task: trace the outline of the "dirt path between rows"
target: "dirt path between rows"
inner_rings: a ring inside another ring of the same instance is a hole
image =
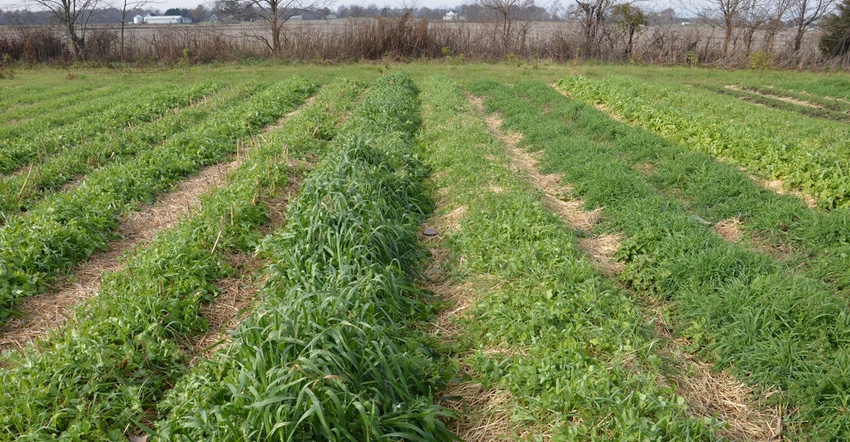
[[[676,386],[676,392],[687,400],[691,414],[697,417],[715,417],[727,423],[728,428],[720,431],[719,435],[733,440],[750,441],[781,441],[782,410],[767,410],[753,402],[754,389],[738,381],[724,371],[716,372],[711,365],[695,359],[680,349],[688,343],[681,339],[674,339],[664,320],[663,305],[651,303],[647,300],[640,300],[648,320],[656,319],[653,331],[662,340],[659,352],[673,361],[673,366],[677,368],[675,373],[669,373],[666,381]],[[613,260],[614,253],[619,249],[622,238],[619,234],[585,235],[600,219],[601,207],[591,211],[584,210],[585,202],[579,199],[562,199],[569,195],[571,188],[561,183],[562,175],[542,175],[538,170],[539,160],[518,146],[522,138],[521,134],[506,133],[501,128],[502,122],[496,114],[487,115],[481,99],[473,99],[473,103],[486,121],[492,134],[504,143],[514,168],[539,190],[543,192],[545,203],[562,217],[572,230],[585,233],[584,237],[577,237],[578,246],[587,256],[592,266],[605,275],[614,276],[623,270],[623,264]]]

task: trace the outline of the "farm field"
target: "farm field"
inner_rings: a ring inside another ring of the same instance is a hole
[[[0,83],[0,440],[446,440],[653,440],[814,441],[850,439],[850,132],[850,76],[843,74],[618,66],[447,62],[334,66],[254,64],[185,67],[163,70],[35,69]]]

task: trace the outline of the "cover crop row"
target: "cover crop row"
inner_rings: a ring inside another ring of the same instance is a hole
[[[322,90],[308,107],[278,128],[264,135],[240,166],[229,177],[229,184],[204,198],[200,210],[171,230],[159,233],[150,245],[129,257],[126,269],[105,276],[101,293],[78,310],[78,320],[19,354],[9,354],[5,362],[10,368],[0,370],[0,387],[4,392],[0,404],[0,439],[36,440],[57,437],[67,440],[126,440],[127,436],[147,432],[160,402],[170,388],[186,374],[190,355],[185,353],[183,343],[208,328],[198,306],[209,301],[217,294],[216,281],[234,272],[225,263],[227,255],[235,249],[250,253],[261,239],[258,227],[269,221],[270,213],[265,202],[290,183],[292,171],[287,164],[288,152],[319,147],[335,134],[334,127],[358,98],[361,87],[349,81],[339,81]]]
[[[746,382],[783,391],[772,398],[795,412],[783,417],[783,437],[807,437],[811,440],[845,440],[850,434],[850,416],[842,411],[847,403],[848,368],[850,364],[850,320],[845,296],[830,291],[825,283],[807,278],[739,244],[729,243],[689,215],[678,202],[658,193],[642,174],[625,164],[617,150],[626,150],[628,143],[640,142],[640,137],[623,137],[623,146],[613,150],[597,139],[615,124],[594,109],[563,97],[545,85],[521,83],[512,92],[500,92],[511,104],[499,105],[508,126],[525,134],[527,142],[544,149],[547,167],[575,186],[575,193],[585,199],[589,207],[604,207],[605,229],[622,231],[627,236],[617,256],[627,264],[620,278],[634,290],[668,302],[675,332],[691,341],[691,345],[720,368],[728,368]],[[581,131],[572,127],[577,122],[593,125],[593,130]]]
[[[801,188],[815,197],[820,205],[827,208],[850,206],[850,178],[850,131],[845,124],[793,116],[781,111],[746,105],[737,100],[692,88],[678,90],[670,87],[638,81],[629,77],[612,77],[601,80],[593,80],[579,76],[571,76],[558,81],[558,87],[577,99],[595,104],[602,103],[612,111],[630,121],[701,151],[724,158],[774,178],[781,178],[790,186]]]
[[[0,114],[0,124],[20,125],[20,120],[31,120],[36,119],[49,120],[58,119],[62,121],[67,121],[61,114],[67,113],[69,109],[83,102],[90,102],[109,95],[114,101],[114,96],[121,88],[113,86],[95,88],[91,87],[72,87],[57,89],[51,94],[38,97],[31,97],[34,101],[30,104],[24,104],[9,108]]]
[[[525,425],[516,429],[527,434],[547,434],[554,440],[711,440],[718,423],[714,419],[690,417],[684,399],[671,387],[659,382],[665,368],[652,335],[632,297],[596,272],[576,244],[576,235],[544,201],[505,158],[504,147],[489,137],[481,118],[471,119],[461,91],[444,80],[437,79],[427,82],[433,119],[426,120],[427,131],[435,131],[426,141],[438,175],[450,185],[446,192],[456,205],[466,207],[459,229],[447,239],[453,256],[461,258],[451,273],[464,276],[458,283],[483,287],[460,323],[467,337],[460,342],[474,342],[469,355],[463,356],[484,386],[494,385],[510,393],[513,403],[511,420]],[[541,119],[509,90],[494,83],[476,82],[470,86],[471,93],[484,96],[486,109],[502,113],[510,129],[515,129],[514,119]]]
[[[28,210],[33,203],[52,190],[57,189],[68,182],[108,163],[117,163],[131,159],[139,152],[165,140],[198,124],[202,124],[205,119],[215,117],[210,112],[224,112],[255,92],[257,85],[249,83],[232,89],[201,104],[166,114],[153,122],[139,125],[129,130],[96,134],[70,149],[64,150],[33,165],[32,169],[0,179],[0,224],[13,213]]]
[[[139,154],[130,161],[112,165],[96,170],[71,192],[52,195],[42,200],[24,215],[9,220],[7,225],[0,229],[0,319],[6,319],[17,299],[38,293],[55,275],[88,258],[95,250],[103,249],[116,226],[119,216],[141,201],[149,201],[183,177],[196,171],[202,166],[220,161],[236,151],[238,140],[250,136],[294,108],[314,89],[304,78],[294,78],[283,82],[246,100],[238,106],[217,115],[191,130],[177,135],[153,149]]]
[[[150,87],[132,91],[132,96],[106,97],[104,104],[108,103],[109,107],[80,106],[69,111],[65,116],[76,116],[71,123],[50,130],[44,129],[43,120],[35,120],[31,122],[40,133],[5,142],[0,147],[0,173],[8,173],[43,155],[50,155],[64,148],[70,148],[83,143],[90,137],[117,130],[129,130],[135,124],[151,121],[166,112],[187,105],[223,87],[220,83],[204,82],[189,87],[177,88]]]
[[[305,182],[300,195],[290,206],[288,226],[263,243],[263,253],[272,262],[267,272],[269,281],[262,293],[263,304],[236,330],[231,347],[179,384],[164,405],[171,411],[159,428],[167,439],[193,441],[283,440],[288,441],[450,440],[454,438],[438,419],[446,413],[431,402],[441,378],[435,355],[411,322],[426,319],[429,310],[422,293],[409,279],[423,255],[416,238],[419,220],[432,209],[423,189],[424,167],[414,156],[412,142],[419,124],[417,90],[408,77],[394,72],[377,81],[333,145],[333,149]]]

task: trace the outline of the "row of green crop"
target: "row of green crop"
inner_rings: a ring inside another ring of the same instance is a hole
[[[290,206],[287,226],[262,243],[263,253],[271,262],[267,272],[269,281],[262,292],[262,305],[236,330],[230,347],[179,384],[162,404],[169,417],[160,423],[159,430],[167,440],[353,440],[449,440],[453,438],[438,418],[445,413],[431,402],[440,376],[433,352],[410,323],[427,317],[428,307],[409,278],[423,255],[415,237],[419,220],[432,209],[423,189],[424,168],[412,151],[412,140],[419,123],[417,89],[404,74],[389,74],[376,82],[317,169],[307,178],[297,199]]]
[[[114,87],[88,88],[78,88],[57,90],[55,94],[49,96],[39,97],[37,101],[26,105],[19,105],[12,108],[8,108],[0,114],[0,124],[11,124],[18,125],[25,120],[40,119],[48,121],[65,119],[58,114],[66,112],[74,106],[102,98],[102,97],[116,94],[122,88]]]
[[[24,215],[10,219],[0,230],[0,318],[7,318],[16,300],[38,293],[55,275],[88,258],[95,250],[103,249],[116,226],[118,217],[141,201],[149,201],[183,177],[196,171],[199,167],[220,161],[236,151],[238,140],[254,134],[292,109],[312,91],[313,85],[301,78],[294,78],[278,84],[217,115],[191,130],[178,134],[152,149],[138,154],[131,160],[101,168],[93,172],[71,192],[54,194],[41,200]]]
[[[17,124],[7,125],[0,127],[0,149],[6,150],[20,142],[24,142],[28,139],[37,139],[52,130],[56,130],[65,125],[72,124],[84,118],[101,113],[115,105],[116,101],[120,102],[131,98],[135,94],[127,89],[121,89],[119,93],[117,89],[115,93],[102,96],[78,104],[69,109],[65,109],[60,112],[48,112],[44,114],[35,114],[28,119]]]
[[[60,86],[54,84],[52,85],[42,84],[38,82],[31,83],[27,83],[17,87],[4,87],[0,93],[0,110],[6,112],[20,106],[33,105],[45,100],[49,100],[79,91],[82,92],[89,92],[103,86],[101,84],[94,82],[73,83],[69,82]]]
[[[137,125],[130,130],[100,133],[70,149],[64,150],[17,174],[0,179],[0,222],[18,212],[28,210],[36,201],[74,179],[83,176],[104,165],[131,160],[136,154],[197,125],[209,118],[215,118],[215,112],[225,112],[243,99],[254,93],[258,86],[252,83],[246,83],[218,96],[207,99],[201,104],[167,114],[152,122]]]
[[[737,98],[743,101],[757,104],[794,113],[813,118],[819,118],[841,122],[850,122],[850,114],[819,107],[814,107],[791,102],[770,94],[763,94],[751,89],[732,89],[720,86],[704,85],[700,85],[699,87],[721,95],[726,95]]]
[[[784,417],[783,436],[805,440],[842,440],[850,436],[850,419],[842,410],[846,406],[850,334],[850,317],[845,296],[831,291],[825,283],[808,278],[744,246],[727,242],[687,211],[672,189],[662,194],[644,174],[624,162],[622,152],[634,150],[652,160],[654,148],[652,138],[605,118],[600,112],[565,98],[544,85],[519,84],[513,90],[489,84],[478,89],[490,97],[487,104],[504,114],[506,127],[526,134],[526,143],[544,150],[547,170],[561,173],[590,208],[603,207],[604,225],[595,232],[620,231],[627,236],[617,256],[627,264],[619,278],[637,292],[667,301],[675,333],[688,339],[695,350],[721,368],[728,368],[746,382],[782,391],[771,398],[794,412]],[[618,132],[631,134],[612,141],[616,149],[600,141]],[[735,198],[735,191],[714,180],[719,201],[724,189],[733,191],[725,196]],[[701,169],[679,170],[677,175],[699,173]],[[706,180],[703,186],[707,192],[711,187]]]
[[[790,99],[816,106],[816,107],[846,115],[850,114],[850,101],[820,96],[808,93],[770,87],[754,86],[751,85],[742,87],[744,90],[781,99]]]
[[[712,156],[692,151],[687,147],[641,129],[617,123],[590,107],[577,105],[554,111],[561,120],[570,122],[571,130],[603,142],[611,153],[615,153],[632,168],[651,171],[648,181],[658,192],[676,199],[686,211],[714,223],[732,218],[741,221],[740,229],[757,243],[769,248],[786,251],[787,268],[825,282],[838,292],[845,292],[850,286],[850,209],[837,209],[827,212],[809,209],[796,197],[776,194],[759,186],[733,166],[716,161]],[[524,83],[517,93],[557,97],[550,87],[537,83]]]
[[[111,106],[101,109],[90,109],[80,115],[77,108],[68,113],[79,115],[73,122],[50,130],[45,130],[35,136],[31,135],[13,140],[0,146],[0,173],[7,173],[41,157],[51,155],[58,151],[84,144],[90,137],[113,131],[132,130],[133,125],[151,121],[168,111],[188,105],[197,100],[222,88],[223,84],[214,82],[204,82],[192,86],[180,88],[145,88],[134,91],[133,97],[106,97]],[[43,120],[36,120],[32,122],[38,126]]]
[[[486,287],[477,292],[480,298],[465,314],[460,323],[465,336],[457,339],[470,348],[460,356],[472,366],[475,381],[508,391],[513,399],[511,418],[520,433],[551,436],[552,440],[709,440],[719,423],[690,417],[683,399],[670,388],[657,383],[663,368],[652,337],[632,297],[596,273],[576,245],[574,232],[542,202],[540,195],[509,166],[503,146],[490,137],[483,121],[474,115],[461,90],[445,78],[432,78],[424,83],[425,127],[423,141],[443,195],[450,203],[445,211],[466,207],[459,229],[447,235],[449,248],[456,261],[448,272],[463,277],[455,283]],[[507,106],[516,97],[501,97],[495,84],[475,84],[472,93],[486,93],[488,106]],[[513,109],[505,115],[514,118]]]
[[[56,437],[66,440],[122,440],[145,431],[156,418],[157,405],[171,387],[187,374],[188,355],[181,350],[181,342],[208,327],[199,313],[199,304],[211,300],[217,292],[216,280],[233,273],[225,262],[227,253],[235,249],[250,253],[261,239],[258,227],[268,222],[270,213],[264,202],[289,184],[292,171],[286,164],[292,151],[317,150],[335,135],[334,128],[358,99],[362,87],[349,81],[338,81],[322,89],[310,105],[279,128],[267,133],[246,159],[229,177],[229,184],[204,199],[200,210],[171,230],[158,234],[149,246],[129,257],[126,269],[105,276],[100,295],[77,310],[79,320],[19,354],[9,354],[5,362],[11,368],[0,370],[0,381],[4,394],[0,400],[0,440],[41,440]]]
[[[770,177],[781,178],[789,185],[813,195],[824,208],[850,206],[850,181],[847,174],[850,169],[850,130],[846,125],[834,122],[804,118],[781,111],[743,104],[737,100],[692,88],[685,89],[639,81],[629,77],[610,77],[603,80],[592,80],[579,76],[571,76],[559,81],[557,86],[572,96],[586,102],[603,103],[610,111],[644,127],[703,152],[727,159]]]

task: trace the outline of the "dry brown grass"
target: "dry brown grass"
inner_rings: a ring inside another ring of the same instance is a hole
[[[739,217],[734,217],[732,218],[724,219],[715,224],[713,228],[716,233],[722,237],[728,242],[732,242],[732,243],[740,241],[742,234],[741,227],[742,223]]]
[[[755,183],[761,187],[781,195],[790,195],[799,199],[805,203],[808,208],[817,208],[817,201],[812,195],[805,194],[798,190],[789,190],[788,187],[784,181],[780,179],[774,179],[770,180],[749,173],[746,168],[742,166],[738,166],[738,169],[747,174],[748,177]]]

